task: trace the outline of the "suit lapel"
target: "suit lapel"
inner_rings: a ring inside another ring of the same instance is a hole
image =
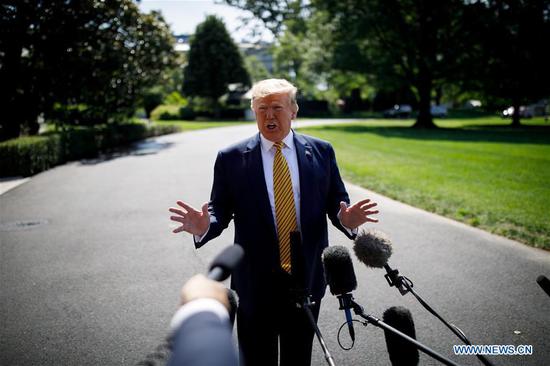
[[[245,196],[252,197],[252,200],[256,201],[258,214],[263,216],[266,223],[267,221],[272,229],[272,234],[276,239],[276,230],[266,186],[261,153],[261,146],[259,132],[256,136],[251,138],[244,152],[244,156],[246,167],[246,171],[248,175],[248,185],[245,187],[249,187],[250,191],[244,192]]]
[[[303,223],[307,222],[305,217],[308,213],[307,207],[309,202],[312,200],[311,196],[312,188],[314,187],[313,183],[314,172],[312,147],[303,137],[303,136],[294,132],[294,141],[296,149],[299,172],[300,180],[300,221]]]

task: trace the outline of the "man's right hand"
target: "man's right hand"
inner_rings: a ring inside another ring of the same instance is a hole
[[[177,205],[181,207],[182,209],[172,207],[168,210],[178,216],[171,216],[170,219],[181,224],[181,226],[173,230],[173,233],[178,233],[182,231],[185,231],[191,234],[201,236],[207,232],[210,222],[210,217],[208,211],[208,203],[205,203],[202,207],[202,211],[197,210],[191,206],[181,201],[177,201]]]

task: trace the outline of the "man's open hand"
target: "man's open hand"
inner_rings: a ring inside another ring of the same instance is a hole
[[[197,210],[191,206],[181,201],[177,201],[177,205],[181,207],[182,209],[172,207],[168,210],[178,216],[171,216],[170,219],[181,224],[181,226],[173,230],[173,233],[178,233],[182,231],[185,231],[194,235],[202,236],[206,233],[209,227],[210,221],[208,210],[208,205],[206,202],[202,207],[202,211]]]
[[[370,216],[378,214],[380,212],[377,210],[370,210],[378,204],[373,202],[369,199],[364,199],[348,207],[345,202],[340,202],[340,215],[339,217],[342,224],[347,228],[352,230],[367,222],[378,222],[378,219],[372,218]]]

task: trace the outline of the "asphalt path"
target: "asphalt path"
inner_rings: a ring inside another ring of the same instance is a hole
[[[103,158],[70,163],[36,175],[32,179],[0,196],[1,301],[0,308],[0,365],[132,365],[154,350],[166,334],[169,321],[176,307],[180,285],[195,273],[204,273],[211,259],[233,240],[232,224],[220,237],[199,250],[195,250],[190,235],[173,233],[167,209],[179,198],[199,207],[208,199],[212,180],[213,163],[218,149],[255,133],[255,124],[177,134],[151,139],[136,145],[132,150],[116,152]],[[550,254],[420,210],[346,183],[353,202],[368,196],[380,204],[380,224],[368,225],[386,232],[392,238],[394,249],[390,264],[412,280],[418,293],[448,320],[461,328],[474,344],[533,345],[533,356],[490,356],[495,365],[544,365],[550,363],[550,299],[535,283],[539,274],[550,276]],[[353,295],[368,313],[380,317],[387,307],[399,305],[410,308],[415,321],[418,340],[462,365],[479,365],[475,356],[454,356],[451,346],[461,342],[419,305],[411,295],[402,296],[385,282],[382,270],[370,270],[353,258],[359,286]],[[338,329],[344,320],[336,299],[327,293],[322,304],[319,326],[337,365],[390,365],[381,329],[356,323],[357,340],[352,351],[341,350],[336,339]],[[352,242],[330,227],[330,243],[352,247]],[[321,350],[315,340],[312,365],[325,365]],[[440,364],[421,354],[421,365]],[[348,345],[344,330],[342,342]]]

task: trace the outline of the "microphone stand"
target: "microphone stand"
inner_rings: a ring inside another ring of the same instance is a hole
[[[444,319],[417,294],[413,289],[413,284],[411,280],[404,276],[399,275],[399,271],[397,269],[393,269],[386,263],[384,267],[387,273],[384,277],[385,277],[390,287],[396,287],[403,296],[409,292],[415,297],[424,308],[438,319],[448,328],[464,343],[471,346],[472,344],[461,329],[455,325],[449,323]],[[477,354],[476,356],[485,366],[495,366],[483,355]]]
[[[326,360],[329,366],[335,366],[334,361],[328,349],[318,326],[311,310],[311,306],[315,305],[315,303],[311,301],[311,296],[306,294],[305,290],[295,290],[296,298],[296,306],[304,310],[313,329],[315,333],[320,345],[322,349]]]
[[[328,349],[311,310],[311,307],[316,304],[312,301],[305,279],[304,259],[301,234],[297,231],[290,232],[292,272],[291,270],[292,288],[291,292],[293,293],[297,308],[300,308],[304,310],[321,346],[326,360],[329,366],[335,366],[334,361]]]
[[[449,359],[443,356],[409,336],[390,326],[379,319],[369,314],[365,314],[362,306],[357,303],[351,297],[350,302],[355,314],[365,319],[368,323],[387,331],[388,331],[402,338],[411,343],[417,348],[421,351],[435,359],[449,366],[461,366]]]

